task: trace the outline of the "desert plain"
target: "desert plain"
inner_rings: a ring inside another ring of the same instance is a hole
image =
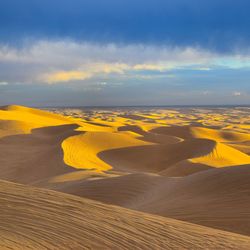
[[[55,108],[39,109],[13,105],[0,107],[0,249],[250,249],[250,107],[174,107],[72,108]]]

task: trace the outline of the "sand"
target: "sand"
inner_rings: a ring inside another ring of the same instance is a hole
[[[99,249],[248,249],[250,244],[250,110],[246,108],[195,109],[132,109],[52,109],[48,111],[14,105],[0,108],[0,213],[1,249]]]
[[[9,182],[1,181],[0,186],[1,193],[0,200],[0,216],[1,220],[0,235],[0,249],[90,249],[188,249],[192,248],[197,249],[211,248],[212,249],[237,249],[235,248],[248,249],[250,242],[250,238],[236,234],[226,232],[166,218],[108,205],[77,197],[43,189],[39,189]]]

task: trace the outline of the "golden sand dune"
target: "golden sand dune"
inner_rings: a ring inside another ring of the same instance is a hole
[[[138,134],[139,138],[142,140],[154,143],[165,144],[170,144],[180,142],[181,140],[180,138],[173,136],[164,135],[146,131],[148,129],[143,126],[133,125],[126,125],[124,126],[118,127],[118,131],[130,131]]]
[[[191,127],[190,130],[192,135],[197,138],[206,138],[218,141],[219,142],[239,142],[246,141],[250,140],[250,134],[236,132],[223,130],[218,130],[200,127]]]
[[[177,163],[186,159],[202,156],[208,154],[213,151],[215,144],[213,141],[204,139],[193,139],[173,144],[161,145],[151,145],[141,146],[130,148],[125,148],[117,149],[106,151],[101,152],[99,155],[100,158],[112,165],[115,170],[123,170],[133,172],[145,172],[158,173],[165,170],[171,166]],[[182,175],[180,172],[177,176]],[[197,167],[197,171],[199,170]]]
[[[154,132],[160,134],[165,134],[183,138],[183,139],[194,138],[204,138],[214,140],[220,142],[236,142],[249,141],[250,139],[250,135],[245,133],[234,132],[230,131],[214,129],[209,128],[205,127],[185,126],[173,126],[171,127],[159,127],[152,130]]]
[[[205,164],[209,166],[216,167],[220,167],[235,166],[239,165],[250,164],[250,156],[249,156],[242,152],[229,146],[216,142],[216,145],[212,151],[208,154],[201,157],[197,157],[190,160],[192,162],[201,164]]]
[[[170,175],[172,176],[175,171],[175,176],[181,176],[192,173],[212,167],[236,166],[243,164],[250,164],[250,156],[247,155],[231,147],[215,141],[206,139],[189,139],[184,141],[168,145],[149,145],[130,148],[124,148],[100,152],[99,157],[114,167],[114,169],[120,170],[140,171],[146,172],[159,173],[164,171],[164,176],[168,173],[167,169],[171,168]],[[183,160],[186,166],[187,164],[188,171],[184,168],[180,166],[180,162],[183,166]],[[188,159],[189,164],[186,163]]]
[[[31,183],[60,174],[66,173],[72,171],[63,161],[63,151],[61,147],[63,140],[78,133],[74,129],[78,126],[74,125],[62,125],[58,126],[46,127],[35,129],[33,129],[31,134],[23,134],[7,136],[0,139],[0,175],[2,179],[19,182],[20,183]]]
[[[36,109],[29,108],[21,106],[11,105],[13,106],[7,106],[0,108],[0,121],[1,119],[0,135],[1,137],[1,133],[5,126],[5,131],[6,129],[6,125],[4,126],[1,124],[3,121],[11,123],[9,130],[14,132],[14,134],[22,132],[23,133],[28,133],[32,130],[31,129],[44,127],[51,126],[56,126],[65,124],[69,124],[74,123],[62,115],[60,115],[51,113]]]
[[[125,110],[119,109],[107,110],[55,109],[51,112],[18,106],[8,106],[0,108],[0,179],[46,188],[47,190],[0,181],[0,200],[0,243],[3,249],[23,247],[37,249],[71,249],[93,248],[134,249],[205,249],[247,249],[249,238],[228,232],[250,235],[250,185],[250,126],[249,110],[236,108],[210,109],[179,109],[169,110],[163,109],[141,110],[131,109]],[[208,228],[169,219],[172,218],[210,227]],[[62,194],[63,192],[77,195],[83,198]],[[84,198],[90,198],[104,203],[93,202]],[[60,194],[48,189],[60,190]],[[105,203],[121,206],[114,207]],[[129,210],[120,207],[130,208],[135,211]],[[159,217],[151,214],[164,216]]]
[[[107,205],[52,191],[34,188],[2,181],[0,183],[0,216],[1,220],[0,233],[0,245],[1,249],[112,249],[203,249],[207,248],[212,249],[248,249],[250,242],[250,238],[248,237],[183,222]]]
[[[111,169],[112,167],[97,157],[97,154],[102,151],[119,148],[136,146],[140,145],[144,145],[149,144],[135,138],[139,135],[133,133],[125,132],[116,133],[110,132],[87,132],[76,136],[69,137],[62,143],[62,147],[64,151],[64,159],[65,163],[72,167],[86,169],[93,169],[97,171],[102,171]]]
[[[250,155],[250,141],[246,141],[248,142],[238,143],[229,143],[228,145],[246,154]]]

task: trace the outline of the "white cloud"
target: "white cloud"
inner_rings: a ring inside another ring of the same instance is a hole
[[[2,81],[1,83],[0,81],[0,86],[5,86],[9,84],[8,82]]]
[[[244,94],[242,92],[236,91],[231,94],[234,96],[242,96]]]
[[[92,64],[87,64],[75,70],[63,71],[57,71],[50,73],[46,73],[44,74],[39,78],[43,81],[51,84],[53,83],[62,82],[66,82],[74,80],[84,80],[89,79],[97,75],[102,74],[108,75],[109,74],[114,73],[119,74],[123,74],[125,70],[126,70],[130,69],[129,65],[116,63],[112,64],[98,63],[94,63]]]
[[[5,67],[5,71],[0,69],[0,73],[8,82],[41,83],[55,83],[75,81],[84,81],[89,79],[103,76],[104,77],[115,74],[125,74],[125,76],[146,79],[157,77],[157,75],[151,75],[150,72],[155,71],[160,73],[166,72],[165,76],[172,76],[176,73],[167,72],[171,70],[188,69],[202,71],[208,71],[217,66],[222,67],[245,67],[250,65],[250,55],[231,55],[233,56],[220,55],[197,48],[193,48],[189,47],[185,48],[142,45],[128,45],[120,46],[113,44],[102,45],[87,43],[79,43],[71,41],[38,41],[32,44],[28,43],[21,48],[16,48],[5,46],[0,46],[0,61]]]
[[[202,67],[198,68],[194,68],[194,70],[203,71],[208,71],[213,70],[211,68],[207,67]]]

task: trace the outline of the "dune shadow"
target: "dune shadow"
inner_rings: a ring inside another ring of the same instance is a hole
[[[63,158],[63,150],[61,146],[63,140],[69,137],[83,133],[75,130],[79,126],[75,124],[71,124],[67,125],[53,126],[33,129],[30,134],[23,134],[7,136],[0,139],[0,179],[21,183],[30,184],[57,175],[75,171],[75,169],[65,164]]]
[[[161,127],[155,128],[151,130],[150,131],[150,132],[158,134],[162,134],[172,136],[178,137],[184,139],[192,138],[193,137],[190,129],[191,126],[189,125],[185,126],[181,126]]]
[[[133,173],[138,172],[159,173],[163,171],[167,174],[166,170],[169,169],[179,163],[182,163],[182,166],[179,171],[177,166],[174,172],[172,168],[171,174],[174,174],[176,176],[182,176],[187,174],[205,170],[209,169],[210,167],[206,165],[202,164],[193,164],[185,162],[187,159],[203,156],[213,151],[216,144],[213,140],[203,139],[190,139],[178,143],[165,145],[151,145],[128,147],[103,151],[98,153],[98,157],[113,167],[114,170],[121,171],[127,171]],[[186,169],[190,169],[187,172]]]

